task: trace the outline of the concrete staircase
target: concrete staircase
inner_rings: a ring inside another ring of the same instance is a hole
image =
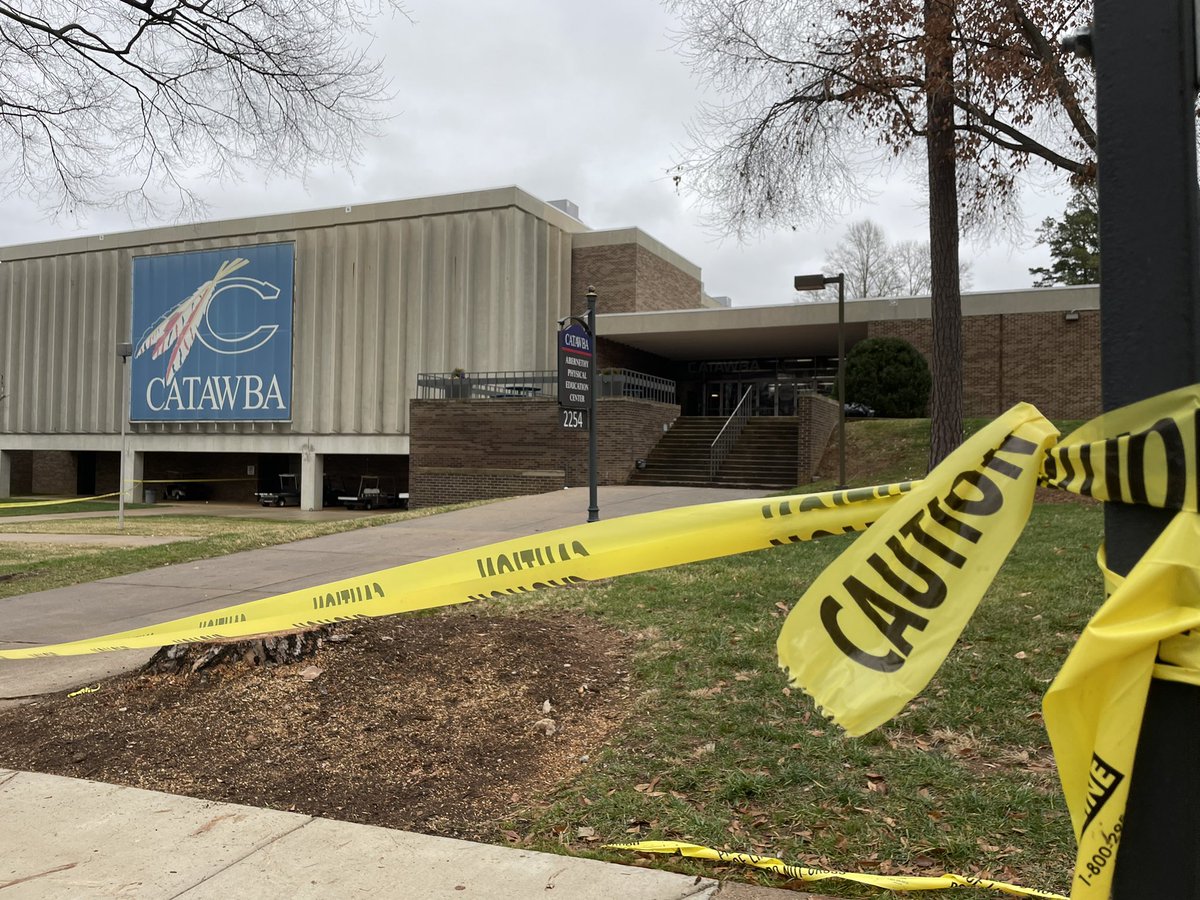
[[[635,484],[781,489],[797,484],[797,419],[789,417],[754,417],[749,419],[734,448],[714,479],[709,473],[709,454],[711,445],[725,423],[725,417],[680,417],[658,443],[647,459],[646,469],[635,472],[630,483]]]

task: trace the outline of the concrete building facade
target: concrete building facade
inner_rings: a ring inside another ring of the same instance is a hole
[[[489,496],[579,483],[578,435],[556,432],[538,378],[555,368],[557,320],[580,311],[588,284],[600,293],[599,363],[672,383],[674,394],[628,390],[606,412],[605,481],[618,483],[678,415],[728,415],[728,405],[752,388],[756,415],[796,416],[799,393],[813,389],[836,355],[836,304],[727,308],[704,295],[700,268],[636,228],[594,231],[559,206],[510,187],[486,191],[106,235],[0,249],[0,465],[0,496],[37,493],[86,495],[117,490],[123,446],[129,499],[141,498],[134,485],[192,484],[192,496],[250,500],[255,489],[271,490],[282,472],[299,475],[302,506],[319,509],[331,481],[381,474],[414,497]],[[1098,291],[1085,288],[965,296],[968,413],[990,416],[1021,398],[1037,403],[1051,416],[1085,417],[1098,411]],[[904,337],[928,353],[928,299],[848,303],[847,344],[881,333]],[[422,395],[422,384],[444,384],[455,371],[489,374],[487,400],[526,401],[455,409],[449,393]]]

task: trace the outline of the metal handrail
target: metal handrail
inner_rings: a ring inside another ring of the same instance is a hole
[[[710,446],[710,478],[715,478],[721,466],[728,456],[750,417],[751,405],[745,402],[754,390],[752,387],[747,389],[731,414]]]
[[[558,375],[556,370],[466,372],[459,370],[453,372],[431,373],[417,373],[417,399],[537,399],[552,400],[557,398]],[[672,380],[626,369],[606,369],[597,374],[596,387],[599,398],[620,397],[676,404],[676,383]]]

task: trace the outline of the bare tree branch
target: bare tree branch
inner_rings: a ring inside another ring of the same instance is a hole
[[[196,177],[226,178],[251,162],[273,171],[298,175],[320,161],[352,162],[361,150],[362,140],[378,128],[389,89],[378,62],[368,56],[371,18],[384,11],[404,13],[397,0],[381,0],[365,7],[348,0],[31,0],[19,6],[0,0],[0,146],[8,163],[0,167],[0,190],[36,199],[57,213],[89,207],[123,207],[141,217],[165,205],[175,214],[197,211],[199,201],[186,185]]]

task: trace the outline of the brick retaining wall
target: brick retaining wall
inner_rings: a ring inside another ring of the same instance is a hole
[[[836,401],[816,394],[804,394],[797,397],[798,438],[797,484],[803,486],[812,481],[837,425],[839,405]]]
[[[551,400],[460,400],[410,401],[410,506],[415,507],[458,501],[535,493],[587,485],[587,432],[561,429],[559,406]],[[625,398],[601,398],[598,405],[598,480],[599,484],[626,484],[638,458],[645,458],[680,411],[678,406]]]

